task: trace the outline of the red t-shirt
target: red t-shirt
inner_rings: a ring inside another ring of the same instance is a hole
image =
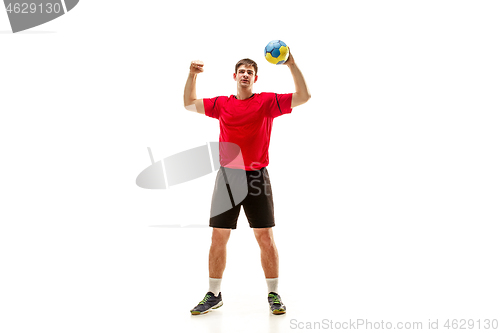
[[[238,100],[234,95],[228,96],[221,96],[203,100],[206,115],[213,118],[219,119],[220,127],[220,132],[219,143],[230,142],[236,144],[240,147],[243,159],[244,166],[233,157],[229,158],[225,157],[221,148],[220,161],[220,165],[230,168],[253,170],[259,169],[269,164],[268,148],[269,148],[272,125],[274,118],[292,111],[291,105],[292,93],[286,94],[267,93],[257,93],[244,100]]]

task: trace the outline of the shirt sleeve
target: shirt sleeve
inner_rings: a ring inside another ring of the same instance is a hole
[[[292,112],[291,104],[292,98],[293,93],[283,94],[271,93],[269,94],[270,102],[270,114],[272,118],[274,118]]]
[[[221,107],[221,103],[224,99],[219,96],[217,97],[211,98],[204,98],[203,101],[204,105],[205,113],[206,116],[214,118],[219,119]]]

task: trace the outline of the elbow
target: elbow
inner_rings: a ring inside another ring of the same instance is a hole
[[[304,94],[301,100],[303,100],[300,102],[304,103],[308,102],[311,98],[311,95],[309,91],[306,91],[308,92]]]
[[[193,103],[194,104],[186,105],[185,103],[184,108],[188,111],[197,112],[195,104]]]
[[[300,99],[302,103],[304,103],[310,100],[311,96],[311,94],[308,89],[305,89],[305,91],[302,91],[299,96],[300,96]]]
[[[194,101],[191,101],[184,99],[184,108],[189,111],[190,111],[192,105],[194,105]]]
[[[307,86],[306,88],[306,97],[307,101],[311,99],[311,93],[309,89],[308,88]]]

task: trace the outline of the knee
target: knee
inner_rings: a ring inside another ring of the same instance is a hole
[[[260,247],[263,248],[275,248],[273,236],[268,233],[262,233],[258,235],[255,236]]]
[[[212,246],[215,247],[225,247],[228,241],[229,237],[229,233],[230,231],[223,230],[221,231],[214,231],[212,235]]]

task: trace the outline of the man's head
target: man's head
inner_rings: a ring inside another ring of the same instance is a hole
[[[258,69],[257,64],[252,60],[247,58],[239,61],[238,62],[235,67],[235,72],[233,75],[234,79],[237,83],[238,87],[245,88],[252,88],[254,82],[256,82],[258,77],[257,72]]]
[[[252,66],[254,67],[254,72],[256,76],[257,74],[258,68],[256,62],[250,59],[246,58],[239,61],[238,62],[235,66],[235,73],[237,73],[239,68],[241,65]]]

